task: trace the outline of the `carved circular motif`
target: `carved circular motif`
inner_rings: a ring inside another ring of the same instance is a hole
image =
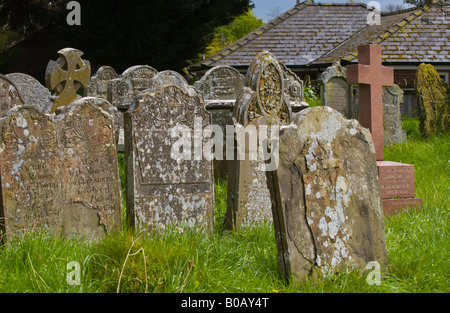
[[[274,64],[270,63],[261,71],[259,82],[259,86],[258,91],[260,107],[261,110],[264,111],[270,115],[277,114],[280,109],[281,105],[282,97],[282,81],[280,73]]]
[[[300,96],[301,94],[301,87],[299,83],[295,83],[293,84],[289,87],[289,91],[291,95],[291,96],[296,97]]]
[[[129,89],[129,87],[127,83],[123,82],[121,82],[117,87],[117,93],[121,96],[123,96],[127,94]]]
[[[46,151],[52,151],[56,145],[56,138],[55,133],[50,130],[46,130],[42,132],[40,140],[40,144],[43,150]]]

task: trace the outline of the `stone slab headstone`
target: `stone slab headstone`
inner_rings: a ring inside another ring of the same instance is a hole
[[[123,72],[121,76],[108,82],[107,89],[107,100],[115,107],[121,107],[119,106],[129,107],[135,100],[139,93],[150,87],[150,83],[152,79],[157,72],[154,68],[146,65],[137,65],[129,68]],[[115,124],[118,128],[119,138],[117,148],[119,152],[124,152],[124,138],[123,117],[123,113],[116,116]]]
[[[115,107],[122,106],[128,106],[132,104],[139,93],[149,88],[151,80],[158,73],[155,69],[146,65],[136,65],[125,70],[119,77],[108,82],[107,100]]]
[[[308,107],[310,105],[306,101],[304,94],[304,85],[303,81],[284,64],[280,63],[285,83],[284,95],[287,100],[289,105],[294,113],[298,112]]]
[[[133,227],[150,229],[167,224],[184,224],[190,227],[204,227],[210,231],[214,228],[214,193],[212,161],[205,158],[202,153],[198,154],[199,145],[204,146],[205,142],[202,135],[203,129],[210,124],[210,116],[205,108],[201,97],[193,87],[189,86],[182,76],[172,71],[165,71],[156,75],[151,84],[151,88],[140,94],[137,100],[124,115],[125,139],[127,217]]]
[[[217,66],[207,71],[203,77],[193,85],[203,94],[204,101],[211,100],[235,100],[244,86],[244,82],[245,78],[235,69],[229,66]]]
[[[347,265],[364,268],[369,261],[387,262],[383,215],[374,146],[369,131],[354,120],[348,120],[332,108],[320,106],[304,110],[294,116],[292,124],[281,130],[279,141],[279,165],[277,170],[267,173],[271,194],[279,264],[281,271],[286,279],[293,277],[299,279],[313,275],[315,267],[324,272],[333,269],[337,270]]]
[[[113,120],[112,116],[97,106],[82,98],[77,100],[55,115],[48,115],[31,106],[17,106],[0,120],[0,137],[2,148],[0,152],[1,189],[2,195],[0,214],[3,235],[7,237],[36,228],[43,228],[69,235],[80,234],[89,239],[98,238],[121,225],[121,204],[117,154],[114,143]]]
[[[233,125],[233,111],[236,99],[244,87],[245,77],[232,67],[226,66],[217,66],[207,71],[203,77],[198,81],[194,83],[194,87],[198,89],[203,94],[203,98],[206,106],[211,115],[212,124],[220,126],[224,135],[226,132],[226,125]],[[227,176],[227,166],[228,162],[225,160],[214,160],[214,169],[216,175]]]
[[[326,69],[321,75],[319,80],[321,88],[321,100],[323,106],[328,106],[336,110],[342,114],[347,118],[354,118],[352,115],[353,110],[351,106],[353,102],[352,97],[351,86],[347,84],[346,73],[346,69],[340,65],[339,60]]]
[[[383,102],[383,128],[384,134],[383,136],[384,146],[395,144],[400,144],[407,141],[406,132],[403,130],[401,120],[401,105],[403,102],[403,90],[396,84],[391,87],[383,87],[383,92],[382,96]]]
[[[25,104],[34,106],[40,110],[45,113],[49,113],[51,110],[53,104],[50,100],[51,92],[46,88],[37,80],[33,77],[29,75],[21,73],[10,73],[5,76],[12,81],[16,85],[19,92],[22,97]]]
[[[430,136],[430,135],[450,128],[450,106],[447,99],[446,88],[439,74],[431,64],[422,63],[419,66],[416,73],[416,91],[418,98],[419,110],[420,130],[422,135]]]
[[[225,229],[236,229],[261,223],[265,221],[271,223],[272,219],[270,194],[267,185],[265,159],[261,142],[261,137],[257,138],[253,137],[245,141],[245,155],[238,157],[237,150],[239,143],[235,141],[235,152],[232,160],[228,159],[228,184],[227,207],[225,215]],[[291,109],[285,91],[286,86],[282,69],[277,59],[269,52],[265,51],[257,55],[253,60],[248,70],[246,78],[246,85],[237,99],[234,112],[234,121],[236,129],[240,127],[251,130],[252,126],[260,136],[261,127],[289,125],[291,117]],[[250,153],[252,149],[256,149],[256,159],[250,159]]]
[[[5,115],[8,111],[16,106],[25,104],[21,96],[14,82],[8,78],[0,74],[0,117]]]
[[[91,77],[89,82],[84,90],[84,97],[96,97],[101,98],[107,100],[107,89],[109,81],[113,80],[118,78],[119,76],[113,68],[109,66],[102,66],[97,70],[96,74]]]
[[[75,100],[81,97],[76,92],[81,88],[85,88],[89,81],[91,68],[89,61],[81,59],[83,52],[73,48],[65,48],[58,51],[59,58],[55,61],[49,61],[45,74],[45,82],[48,89],[55,91],[55,94],[50,98],[54,103],[50,112],[50,113],[54,113],[57,108],[62,108],[68,105]]]

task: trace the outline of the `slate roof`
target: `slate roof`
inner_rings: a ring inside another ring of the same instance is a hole
[[[389,14],[381,14],[381,25],[367,25],[367,16],[371,12],[364,3],[353,4],[315,3],[309,0],[297,5],[292,9],[197,64],[192,68],[207,68],[222,65],[247,67],[259,52],[267,50],[274,54],[280,61],[288,66],[301,66],[331,63],[335,60],[342,59],[352,62],[357,62],[357,46],[361,44],[374,43],[383,45],[383,61],[388,62],[450,62],[450,8],[424,10],[415,8]]]
[[[350,37],[338,46],[314,61],[313,63],[328,63],[338,59],[342,59],[353,62],[357,62],[357,46],[366,43],[381,44],[383,51],[383,61],[391,63],[437,63],[441,62],[446,63],[450,62],[450,7],[444,8],[435,8],[427,10],[417,9],[408,10],[394,14],[386,14],[381,17],[381,25],[368,25]]]

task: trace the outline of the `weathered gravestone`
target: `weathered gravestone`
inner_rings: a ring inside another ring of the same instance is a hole
[[[336,61],[332,66],[327,68],[321,75],[319,79],[321,90],[321,100],[323,106],[328,106],[336,110],[342,114],[347,118],[355,118],[353,115],[354,109],[351,104],[353,104],[351,86],[347,84],[346,75],[346,69],[340,65],[340,61]]]
[[[234,102],[243,88],[244,86],[244,77],[234,68],[227,66],[217,66],[207,71],[203,77],[193,85],[203,94],[204,101],[229,100]]]
[[[0,74],[0,117],[5,115],[9,110],[16,106],[24,104],[24,101],[19,93],[17,88],[13,81],[6,77]]]
[[[285,88],[284,89],[284,96],[288,103],[291,108],[292,112],[298,112],[308,107],[310,105],[306,101],[304,94],[304,84],[302,80],[294,73],[283,63],[279,63],[282,70]]]
[[[21,73],[12,73],[5,76],[14,83],[18,90],[25,104],[34,106],[44,113],[50,113],[53,103],[50,99],[51,94],[49,90],[43,86],[40,82],[33,77],[29,75]]]
[[[51,98],[54,103],[50,112],[50,113],[54,113],[57,108],[62,108],[68,105],[75,100],[81,97],[76,92],[81,88],[85,88],[89,81],[91,68],[89,61],[81,59],[83,52],[79,50],[71,48],[65,48],[58,51],[59,58],[55,61],[50,61],[48,64],[45,75],[45,80],[47,88],[56,92]]]
[[[406,207],[418,207],[422,202],[422,198],[414,198],[414,166],[400,163],[383,161],[383,128],[383,110],[382,89],[383,85],[393,85],[393,69],[384,67],[381,64],[382,59],[381,46],[377,45],[363,45],[358,47],[358,59],[360,64],[347,66],[347,81],[350,83],[359,83],[359,120],[361,125],[370,129],[375,147],[382,199],[383,210],[385,214],[393,214]],[[400,190],[408,190],[405,194]],[[390,190],[390,192],[385,192],[385,190]]]
[[[128,106],[132,104],[139,93],[149,88],[151,80],[158,73],[155,69],[149,66],[143,65],[136,65],[125,70],[120,77],[108,82],[107,99],[114,107],[123,106]]]
[[[382,95],[383,105],[383,130],[384,134],[383,136],[384,146],[395,144],[401,144],[407,140],[406,132],[403,130],[401,122],[401,111],[400,107],[403,102],[403,90],[397,85],[395,84],[391,87],[383,87]]]
[[[138,65],[129,68],[123,72],[121,76],[108,82],[107,89],[107,100],[115,107],[122,107],[120,106],[129,107],[134,102],[139,93],[150,87],[150,83],[152,79],[157,72],[154,68],[144,65]],[[124,139],[123,116],[123,114],[116,115],[115,125],[118,129],[119,136],[117,148],[119,152],[124,152]]]
[[[236,136],[235,151],[232,161],[227,157],[229,161],[228,168],[228,185],[227,208],[225,215],[225,227],[237,229],[244,226],[249,226],[266,221],[271,223],[272,219],[270,194],[267,186],[265,161],[272,163],[276,161],[276,156],[264,154],[271,149],[268,145],[269,140],[275,133],[269,134],[268,126],[280,126],[290,124],[291,110],[285,91],[286,87],[282,69],[277,60],[270,52],[265,51],[257,55],[250,65],[246,79],[246,85],[236,101],[234,113],[234,121],[236,128]],[[265,143],[262,130],[266,131],[267,139]],[[240,147],[244,148],[244,152],[239,153]],[[247,132],[250,140],[245,140]]]
[[[346,69],[340,65],[340,61],[336,61],[332,66],[327,68],[321,75],[319,80],[321,83],[321,95],[322,105],[331,107],[339,112],[349,119],[358,119],[358,87],[347,84],[347,76]],[[406,133],[402,130],[400,107],[403,102],[403,92],[401,88],[396,85],[392,87],[383,86],[382,90],[383,114],[383,142],[385,146],[406,141]]]
[[[175,72],[165,71],[155,76],[149,89],[143,92],[124,115],[125,138],[126,184],[127,214],[131,226],[153,229],[160,224],[185,224],[191,227],[205,227],[209,230],[213,230],[214,202],[214,191],[212,169],[212,161],[205,158],[202,153],[205,142],[202,135],[204,128],[210,124],[210,117],[204,107],[203,101],[194,88],[189,86],[182,76]]]
[[[423,135],[429,136],[436,133],[450,128],[450,104],[446,100],[446,89],[443,82],[435,68],[432,65],[423,63],[419,65],[416,74],[416,91],[418,96],[419,110],[420,130]]]
[[[0,137],[1,143],[0,162],[2,198],[0,214],[3,235],[10,236],[22,231],[29,231],[35,227],[49,229],[57,232],[62,231],[65,235],[81,234],[89,238],[97,238],[121,225],[121,205],[117,155],[114,143],[113,117],[100,108],[96,101],[105,101],[97,98],[83,98],[74,102],[54,117],[46,114],[31,106],[19,106],[14,108],[0,120]]]
[[[236,69],[228,66],[217,66],[207,71],[203,77],[198,81],[194,83],[194,87],[198,89],[203,94],[203,98],[207,109],[211,114],[212,124],[221,126],[222,131],[225,135],[227,125],[233,125],[233,111],[236,99],[243,88],[245,79]],[[214,159],[214,171],[219,175],[223,175],[227,173],[227,166],[228,162],[222,158],[221,160]]]
[[[97,70],[96,74],[91,77],[89,82],[84,90],[84,97],[96,97],[101,98],[106,100],[107,98],[108,82],[119,77],[115,70],[109,66],[102,66]]]
[[[317,267],[324,272],[346,265],[365,266],[369,261],[387,262],[383,218],[374,147],[369,130],[361,126],[356,120],[348,120],[329,107],[314,107],[302,111],[295,116],[291,125],[282,129],[279,138],[279,165],[276,171],[267,173],[271,193],[279,266],[286,279],[292,276],[300,279],[313,274],[313,268]]]

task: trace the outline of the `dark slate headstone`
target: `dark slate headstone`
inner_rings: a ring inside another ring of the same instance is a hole
[[[353,103],[352,98],[351,87],[346,80],[346,69],[341,66],[339,62],[335,62],[332,66],[327,68],[321,75],[319,80],[321,84],[321,98],[323,106],[328,106],[336,110],[342,114],[347,118],[356,118],[352,115],[353,111],[350,105]]]

